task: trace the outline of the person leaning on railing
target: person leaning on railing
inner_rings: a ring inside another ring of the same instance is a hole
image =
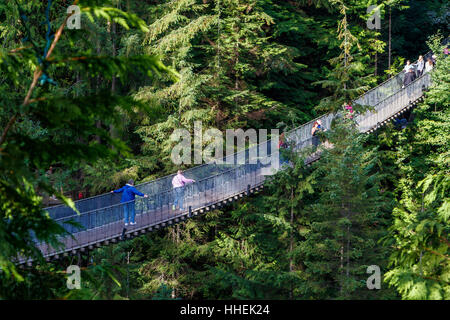
[[[188,179],[182,174],[183,172],[182,170],[178,170],[176,175],[174,176],[172,180],[172,184],[174,192],[174,197],[175,199],[172,208],[174,211],[178,205],[180,210],[183,210],[183,204],[185,185],[189,183],[193,183],[197,181],[192,179]]]
[[[119,189],[111,191],[111,193],[123,193],[121,200],[121,203],[124,203],[123,207],[124,211],[124,222],[126,227],[129,222],[131,226],[136,224],[135,219],[135,195],[141,196],[146,198],[149,196],[142,193],[137,190],[134,186],[134,182],[131,178],[126,185]]]
[[[318,119],[318,120],[314,122],[312,129],[311,128],[312,142],[313,146],[317,147],[320,144],[320,140],[318,136],[317,135],[318,132],[323,131],[322,123],[320,119]]]

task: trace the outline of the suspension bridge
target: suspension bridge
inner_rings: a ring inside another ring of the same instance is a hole
[[[101,195],[76,201],[75,205],[80,214],[68,207],[63,205],[46,208],[51,217],[71,234],[60,238],[63,246],[53,247],[49,244],[37,242],[36,244],[47,261],[92,250],[98,247],[128,239],[178,223],[195,216],[220,207],[239,199],[262,190],[266,177],[264,171],[270,167],[270,161],[265,161],[264,156],[256,161],[248,161],[252,151],[259,152],[258,145],[244,151],[246,158],[245,164],[237,163],[238,153],[231,156],[234,164],[222,164],[208,163],[185,170],[184,175],[197,181],[186,186],[184,201],[185,210],[171,210],[174,199],[171,182],[174,174],[136,186],[140,192],[148,194],[148,198],[135,198],[136,224],[124,229],[123,216],[123,206],[120,202],[120,195],[111,193]],[[400,73],[362,95],[351,104],[369,105],[373,109],[354,118],[361,133],[370,133],[392,120],[399,117],[423,99],[423,94],[431,84],[431,73],[426,73],[402,89],[404,72]],[[329,128],[333,119],[336,115],[326,114],[286,133],[287,140],[294,145],[294,149],[299,151],[313,145],[311,130],[314,122],[320,119],[324,128]],[[32,259],[22,257],[17,259],[18,264],[32,264]],[[270,140],[266,141],[268,150],[265,157],[271,157]],[[316,160],[318,156],[307,157],[306,164]],[[76,222],[79,226],[67,224],[70,220]],[[424,58],[431,56],[431,51]]]

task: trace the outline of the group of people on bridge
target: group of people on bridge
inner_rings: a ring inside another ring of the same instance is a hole
[[[430,72],[434,67],[436,63],[437,56],[434,53],[432,56],[427,58],[426,62],[421,54],[416,63],[412,65],[410,60],[407,60],[406,64],[403,70],[405,72],[402,89],[411,83],[417,78],[421,76],[426,73]],[[448,47],[445,47],[443,52],[446,57],[449,53]]]
[[[417,62],[415,64],[411,64],[411,60],[407,60],[406,64],[404,68],[405,74],[402,88],[403,88],[413,82],[415,79],[432,70],[435,64],[436,60],[436,56],[434,54],[433,56],[428,58],[426,62],[424,60],[422,55],[420,55]]]

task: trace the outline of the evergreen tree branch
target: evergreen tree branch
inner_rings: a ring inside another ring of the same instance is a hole
[[[22,104],[24,106],[31,104],[30,99],[39,78],[42,76],[43,72],[42,67],[39,66],[34,72],[33,80],[29,88],[26,96]],[[49,49],[45,58],[47,60],[48,60],[61,36],[64,28],[70,16],[74,14],[74,12],[68,14],[56,33]],[[15,113],[10,119],[1,136],[0,141],[0,147],[6,140],[7,134],[16,121],[20,114],[21,113]],[[74,0],[73,5],[77,5],[79,0]],[[0,148],[0,151],[4,149]]]

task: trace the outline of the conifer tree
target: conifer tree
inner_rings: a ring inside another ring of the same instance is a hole
[[[418,107],[414,124],[411,128],[401,133],[397,148],[399,154],[398,165],[401,175],[398,186],[399,200],[393,212],[395,218],[385,242],[391,246],[393,251],[390,260],[390,269],[386,275],[386,282],[397,289],[403,299],[421,299],[446,300],[450,298],[449,227],[450,208],[448,195],[449,185],[449,147],[450,135],[448,123],[450,116],[449,110],[450,102],[448,93],[450,86],[448,71],[450,60],[443,55],[442,36],[431,37],[429,44],[437,56],[437,64],[431,75],[432,83],[430,90],[426,93],[424,102]]]
[[[142,87],[135,96],[148,104],[165,106],[159,121],[149,122],[145,120],[137,131],[144,141],[143,151],[146,155],[161,154],[160,165],[167,172],[173,171],[169,156],[174,144],[169,138],[174,129],[183,127],[192,130],[193,121],[202,120],[205,131],[208,127],[225,128],[259,128],[276,122],[287,114],[286,110],[291,109],[273,93],[278,85],[284,85],[279,79],[280,74],[285,80],[291,75],[298,76],[305,65],[293,61],[298,54],[297,48],[272,40],[276,22],[266,11],[267,1],[204,1],[185,0],[174,2],[168,1],[158,6],[158,18],[153,21],[144,43],[148,53],[161,55],[166,63],[175,67],[180,75],[180,81],[171,85],[164,81],[159,82],[157,88]],[[291,83],[290,88],[297,86]]]
[[[304,299],[353,299],[376,298],[377,293],[370,293],[365,284],[367,266],[375,264],[384,267],[386,263],[386,250],[378,246],[377,242],[383,234],[382,227],[387,225],[386,214],[390,211],[389,203],[380,192],[379,184],[381,176],[377,171],[377,154],[376,149],[364,147],[366,136],[360,135],[350,119],[339,119],[327,137],[334,147],[323,151],[321,158],[315,165],[317,198],[316,203],[311,203],[304,211],[305,226],[304,241],[299,243],[296,255],[303,266],[302,278],[303,282],[298,289]]]
[[[349,103],[369,88],[366,84],[370,76],[364,76],[364,66],[359,59],[354,59],[360,56],[359,52],[354,53],[354,50],[361,50],[361,46],[357,38],[352,34],[348,17],[348,8],[345,0],[332,0],[331,3],[338,6],[340,14],[343,18],[338,22],[337,37],[340,42],[339,46],[340,52],[338,56],[331,59],[329,61],[333,69],[328,74],[325,80],[316,81],[316,84],[328,89],[332,95],[322,99],[316,109],[322,113],[327,112],[331,112],[335,113],[340,110],[345,103]],[[361,112],[362,110],[360,106],[354,106],[354,110]]]
[[[133,113],[133,107],[145,108],[131,97],[111,94],[110,90],[94,90],[82,96],[69,92],[71,88],[61,70],[75,79],[78,72],[86,79],[100,75],[106,78],[119,77],[123,79],[134,70],[142,70],[147,76],[168,70],[156,56],[111,57],[93,54],[91,48],[84,50],[74,44],[82,39],[83,31],[67,32],[66,25],[69,15],[55,15],[49,0],[45,6],[41,1],[16,1],[0,7],[0,14],[4,17],[11,15],[17,18],[11,27],[14,32],[6,33],[4,45],[0,50],[0,103],[2,107],[0,114],[0,241],[0,267],[6,277],[13,275],[16,280],[23,280],[14,265],[14,261],[19,255],[43,260],[41,253],[35,246],[35,240],[43,241],[58,246],[57,234],[65,234],[65,230],[47,215],[42,208],[42,196],[54,194],[73,209],[73,201],[67,198],[49,182],[45,175],[49,167],[55,164],[69,167],[81,161],[89,161],[128,152],[128,148],[120,140],[111,138],[109,130],[97,125],[100,120],[106,125],[119,123],[119,116],[110,109],[118,104],[125,112]],[[142,31],[147,31],[144,22],[134,15],[92,0],[76,1],[72,3],[80,6],[84,14],[92,20],[99,19],[114,21],[125,28],[134,27]],[[40,12],[31,17],[30,13]],[[47,22],[42,24],[39,19]]]

